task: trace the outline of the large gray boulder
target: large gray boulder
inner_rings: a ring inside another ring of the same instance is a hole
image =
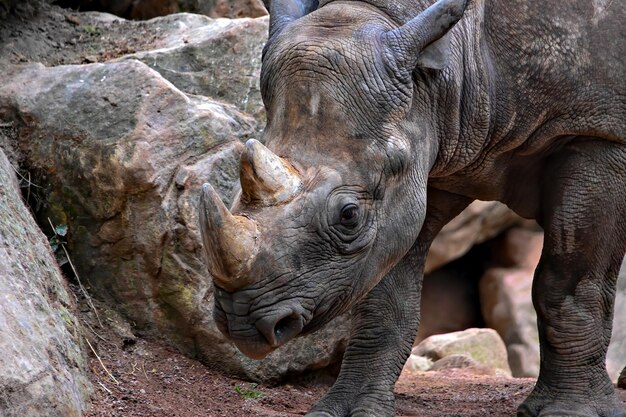
[[[73,303],[46,238],[38,227],[22,200],[14,170],[0,148],[0,417],[82,417],[91,388],[85,374],[85,360],[79,346],[80,330],[76,319],[73,314]]]

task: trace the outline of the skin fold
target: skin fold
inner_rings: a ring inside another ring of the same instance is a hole
[[[545,244],[533,286],[533,302],[537,311],[541,349],[541,371],[535,389],[518,410],[518,416],[626,417],[604,367],[611,330],[617,272],[626,251],[626,42],[626,10],[619,1],[587,0],[544,2],[525,0],[343,1],[276,0],[266,5],[270,13],[270,36],[263,53],[261,87],[268,120],[262,141],[249,140],[242,158],[242,191],[231,209],[225,208],[209,184],[203,188],[200,208],[201,228],[216,297],[214,316],[220,328],[248,357],[261,358],[299,334],[311,333],[345,311],[352,310],[355,323],[337,382],[306,416],[394,416],[393,386],[408,355],[419,323],[419,303],[425,256],[436,233],[475,199],[502,201],[523,217],[536,219],[546,232]]]

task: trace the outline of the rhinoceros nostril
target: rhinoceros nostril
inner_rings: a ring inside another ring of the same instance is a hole
[[[271,346],[276,347],[281,345],[301,332],[303,327],[303,319],[301,315],[297,313],[291,312],[287,315],[280,315],[262,318],[255,323],[255,325],[260,332]]]
[[[296,314],[291,315],[283,318],[277,322],[274,328],[274,334],[277,341],[279,341],[289,334],[292,329],[296,328],[299,324],[301,320],[300,316]]]

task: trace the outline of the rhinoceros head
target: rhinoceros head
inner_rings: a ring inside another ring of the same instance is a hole
[[[241,193],[231,209],[226,208],[210,185],[203,187],[200,212],[201,229],[209,267],[216,289],[214,316],[221,330],[247,355],[258,359],[298,334],[312,331],[353,306],[402,258],[415,242],[425,215],[425,193],[428,174],[435,152],[434,129],[428,118],[413,107],[426,106],[422,100],[414,100],[414,72],[415,66],[440,68],[448,53],[442,38],[464,12],[465,0],[442,0],[400,27],[385,14],[364,3],[331,3],[313,12],[318,2],[304,4],[295,0],[275,0],[271,5],[270,39],[264,51],[261,86],[268,119],[263,143],[253,139],[247,142],[241,159]]]

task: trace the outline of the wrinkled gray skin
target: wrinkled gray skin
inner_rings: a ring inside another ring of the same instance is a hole
[[[393,386],[410,351],[419,320],[419,302],[424,261],[429,245],[439,230],[474,199],[502,201],[524,217],[536,219],[546,231],[545,245],[533,286],[533,301],[538,314],[542,367],[535,389],[519,408],[518,416],[626,416],[603,366],[611,332],[616,277],[626,250],[626,28],[623,1],[593,0],[550,1],[506,0],[442,0],[427,10],[433,2],[417,0],[332,1],[318,5],[307,0],[276,0],[270,5],[271,35],[263,57],[262,91],[269,118],[263,141],[274,154],[282,157],[301,180],[296,190],[277,197],[259,191],[261,167],[242,172],[243,193],[230,212],[251,232],[230,262],[220,262],[230,251],[219,238],[226,214],[216,217],[213,190],[204,188],[202,210],[205,244],[216,286],[215,317],[222,330],[248,356],[260,358],[297,335],[317,329],[341,313],[353,309],[354,327],[338,380],[307,416],[394,416]],[[248,162],[259,145],[251,141],[244,159]]]

